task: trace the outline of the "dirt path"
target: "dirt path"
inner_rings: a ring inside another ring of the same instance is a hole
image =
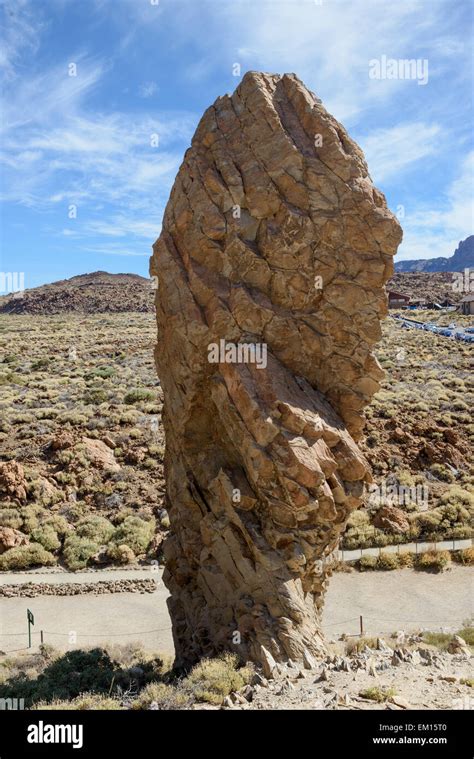
[[[368,634],[423,628],[434,630],[442,628],[458,629],[466,618],[473,614],[474,571],[466,567],[455,567],[440,576],[405,569],[388,572],[338,573],[331,578],[323,619],[325,633],[330,640],[343,633],[354,634],[359,633],[359,615],[363,615],[364,629]],[[45,641],[61,649],[94,645],[109,641],[123,642],[140,640],[145,648],[170,653],[174,652],[166,601],[167,591],[160,579],[157,591],[152,594],[123,593],[97,596],[90,595],[65,597],[43,596],[32,598],[12,598],[0,600],[0,650],[7,653],[27,647],[26,609],[30,608],[35,616],[35,624],[33,642],[37,647],[40,638],[39,631],[43,628]],[[75,575],[75,581],[87,581],[103,579],[95,573]],[[69,635],[72,630],[76,635],[75,642],[70,642]]]
[[[369,634],[392,632],[398,630],[413,630],[419,628],[434,630],[442,627],[459,629],[463,621],[474,614],[474,570],[469,567],[455,566],[441,575],[405,569],[383,572],[354,572],[350,574],[336,573],[331,579],[327,595],[323,619],[326,636],[330,638],[343,633],[359,633],[359,615],[363,616],[364,630]]]

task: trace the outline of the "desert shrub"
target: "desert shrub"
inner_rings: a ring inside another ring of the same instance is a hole
[[[449,504],[461,505],[467,507],[474,507],[474,494],[457,485],[451,485],[441,497],[441,503],[446,504],[451,503]]]
[[[159,465],[159,462],[153,458],[149,457],[146,457],[142,464],[144,468],[151,469],[157,469]]]
[[[105,695],[92,693],[83,693],[71,700],[60,700],[56,699],[51,702],[41,701],[32,706],[32,710],[100,710],[105,710],[109,711],[123,709],[119,700]]]
[[[111,377],[116,373],[114,367],[108,366],[101,366],[96,368],[84,375],[84,378],[86,381],[91,380],[96,378],[107,379]]]
[[[29,490],[30,498],[34,499],[40,505],[45,506],[54,504],[61,500],[62,494],[58,491],[50,492],[45,489],[45,485],[43,481],[39,479],[32,481]]]
[[[460,525],[462,526],[470,521],[470,514],[468,508],[461,504],[448,503],[441,508],[441,524],[446,527]]]
[[[442,536],[442,539],[452,540],[455,539],[468,539],[473,537],[473,530],[471,526],[456,526],[452,528],[445,530]]]
[[[31,364],[31,369],[32,371],[36,371],[48,367],[48,366],[50,362],[50,358],[46,357],[42,357]]]
[[[376,569],[386,571],[397,569],[399,565],[398,555],[394,553],[384,553],[382,552],[377,559]]]
[[[114,527],[110,521],[102,516],[93,515],[85,518],[78,522],[76,529],[76,534],[82,538],[86,538],[95,543],[102,544],[107,544],[114,532]]]
[[[101,649],[93,649],[89,651],[77,650],[70,651],[48,663],[44,670],[35,679],[26,677],[24,673],[10,679],[1,688],[2,697],[13,697],[24,698],[27,706],[40,702],[47,702],[66,699],[72,699],[83,693],[109,693],[114,682],[115,666],[108,654]]]
[[[404,486],[413,487],[415,484],[415,479],[412,473],[408,470],[399,470],[397,473],[397,479],[400,485]]]
[[[363,637],[361,638],[352,638],[347,641],[345,645],[345,650],[347,655],[359,653],[367,646],[367,647],[375,650],[377,647],[377,638],[371,637]]]
[[[111,542],[117,545],[124,545],[129,546],[136,555],[138,555],[145,552],[154,535],[155,525],[154,520],[146,521],[136,516],[127,516],[115,529]]]
[[[380,547],[384,547],[393,543],[397,543],[400,538],[397,534],[391,534],[387,532],[383,532],[382,530],[376,529],[374,532],[373,545]]]
[[[108,400],[108,393],[104,390],[100,388],[90,388],[84,395],[83,400],[86,405],[100,405]]]
[[[35,415],[37,420],[41,420],[54,419],[58,416],[59,413],[57,409],[58,408],[46,407],[35,409]]]
[[[53,660],[57,655],[56,649],[52,645],[45,643],[39,644],[39,652],[42,658],[47,662]]]
[[[12,548],[8,550],[0,556],[0,570],[4,571],[9,570],[21,570],[36,566],[49,566],[56,563],[56,558],[51,553],[38,543],[33,543],[26,546],[20,546]]]
[[[130,405],[138,402],[145,401],[149,401],[155,399],[155,393],[152,391],[145,388],[136,388],[125,395],[124,399],[124,403]]]
[[[73,571],[85,568],[90,558],[99,551],[100,545],[87,537],[83,537],[73,534],[66,538],[62,554],[65,563],[68,568]]]
[[[53,514],[42,520],[41,524],[46,527],[50,527],[59,535],[57,536],[63,537],[69,533],[70,527],[68,521],[62,516],[58,514]]]
[[[470,566],[474,565],[474,547],[472,546],[455,552],[452,557],[459,563]]]
[[[414,523],[418,525],[423,532],[430,531],[435,531],[439,529],[441,521],[442,515],[440,510],[429,510],[429,511],[418,513],[414,515]]]
[[[474,646],[474,627],[469,625],[470,626],[465,626],[459,630],[457,634],[466,641],[467,645]]]
[[[137,440],[143,437],[143,431],[137,428],[134,428],[129,431],[129,437],[135,440]]]
[[[427,551],[418,555],[415,566],[418,569],[430,571],[442,571],[450,565],[451,561],[451,557],[449,551]]]
[[[445,466],[441,464],[433,464],[430,468],[430,472],[438,479],[450,483],[454,481],[455,477],[451,470]]]
[[[30,537],[33,541],[40,544],[48,551],[55,551],[59,549],[61,545],[61,541],[59,540],[58,535],[51,525],[41,525],[31,531]]]
[[[253,670],[249,665],[239,669],[237,655],[226,653],[217,658],[201,660],[192,670],[185,681],[185,686],[198,701],[203,701],[214,704],[221,704],[226,695],[240,689],[250,681],[253,675]]]
[[[403,552],[398,555],[398,563],[401,568],[406,567],[413,567],[415,562],[415,558],[414,554],[407,552]]]
[[[153,679],[161,679],[171,671],[174,657],[170,655],[158,655],[154,652],[146,651],[140,641],[133,641],[123,644],[107,642],[103,645],[103,649],[107,652],[110,657],[123,668],[130,668],[136,665],[143,667],[145,662],[148,670],[147,677],[153,677]],[[148,669],[150,664],[153,669]]]
[[[370,518],[368,512],[364,509],[357,509],[351,513],[347,525],[349,527],[359,527],[363,525],[369,524]]]
[[[26,506],[21,507],[20,511],[23,521],[23,525],[22,530],[29,534],[37,527],[39,526],[41,516],[44,516],[47,512],[40,504],[31,504]]]
[[[183,687],[170,685],[165,683],[150,683],[140,692],[138,696],[131,704],[131,709],[138,710],[148,709],[152,703],[158,710],[176,710],[189,708],[192,701],[191,695]]]
[[[121,564],[128,564],[132,563],[137,559],[133,551],[128,545],[122,544],[112,544],[108,546],[107,553],[108,558],[112,561]]]
[[[60,421],[62,425],[67,424],[84,427],[88,421],[88,417],[84,414],[72,411],[68,412],[62,413],[60,417]]]
[[[111,517],[115,525],[120,525],[128,518],[126,517],[135,516],[135,512],[133,508],[126,506],[128,507],[122,508],[118,511]]]
[[[474,678],[461,678],[460,680],[460,684],[462,685],[466,685],[471,688],[474,687]]]
[[[364,555],[357,561],[360,571],[375,570],[377,565],[377,556],[368,555]]]
[[[426,631],[422,635],[424,642],[437,648],[443,651],[447,650],[449,642],[453,638],[452,633],[446,633]]]
[[[23,520],[19,510],[14,508],[0,508],[0,526],[9,527],[16,529],[18,529],[23,525]]]
[[[349,527],[345,532],[342,539],[342,543],[341,547],[345,550],[353,550],[359,548],[364,548],[373,546],[376,529],[370,524],[366,523],[362,523],[359,525]]]
[[[73,503],[69,503],[61,509],[61,513],[60,515],[67,519],[68,522],[75,524],[79,522],[85,515],[87,513],[88,507],[85,501],[80,500]]]
[[[382,703],[390,699],[396,695],[396,690],[393,688],[382,689],[381,687],[377,686],[372,686],[362,691],[358,694],[363,698],[365,698],[374,701],[378,703]]]

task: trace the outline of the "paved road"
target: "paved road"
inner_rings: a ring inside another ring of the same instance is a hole
[[[386,572],[336,573],[331,580],[326,601],[323,623],[328,639],[343,633],[356,634],[359,630],[359,615],[363,615],[365,631],[369,634],[399,630],[411,630],[421,627],[429,629],[457,629],[467,617],[473,614],[474,573],[471,568],[455,566],[447,573],[436,575],[405,569]],[[0,599],[0,649],[7,652],[24,649],[27,645],[26,609],[30,608],[35,616],[35,645],[39,644],[39,629],[45,630],[45,641],[61,649],[97,645],[106,641],[124,642],[140,640],[145,648],[172,654],[173,646],[166,603],[167,591],[160,580],[156,593],[143,595],[128,593],[63,597],[46,596]],[[76,642],[69,643],[69,631],[76,631]],[[88,573],[81,576],[84,580],[91,581]]]

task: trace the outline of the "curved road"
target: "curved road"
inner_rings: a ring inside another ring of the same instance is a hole
[[[359,633],[359,615],[363,615],[364,629],[367,634],[388,633],[398,630],[431,629],[456,630],[473,614],[474,571],[468,567],[455,566],[450,571],[437,575],[406,569],[384,572],[336,573],[330,581],[322,623],[329,640],[343,633],[355,634]],[[0,650],[6,653],[25,649],[27,645],[26,608],[32,609],[35,618],[33,643],[38,646],[40,629],[45,630],[44,641],[60,649],[99,645],[108,641],[122,643],[139,640],[146,649],[173,654],[173,645],[166,601],[168,593],[162,582],[161,571],[157,572],[158,587],[154,594],[124,593],[59,597],[51,596],[38,596],[34,598],[0,598]],[[117,574],[132,579],[132,575],[149,578],[156,573],[145,570],[71,574],[67,573],[34,573],[35,581],[88,581],[102,579],[105,573],[109,579],[120,579]],[[2,583],[12,582],[12,575],[3,574],[1,578]],[[15,576],[19,580],[32,579],[32,573]]]

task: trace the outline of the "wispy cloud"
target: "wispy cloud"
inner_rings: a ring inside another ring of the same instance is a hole
[[[107,72],[107,66],[101,60],[91,60],[83,54],[75,56],[76,76],[69,76],[68,60],[38,75],[20,78],[6,91],[0,160],[3,166],[3,199],[34,208],[43,209],[63,206],[60,233],[79,240],[98,235],[121,237],[155,239],[164,206],[176,172],[182,159],[182,144],[190,141],[196,118],[188,112],[100,112],[87,106],[90,96]],[[64,228],[70,203],[77,205],[77,216]],[[123,246],[109,249],[110,254],[125,255]],[[147,92],[150,97],[156,88],[149,82]],[[96,220],[98,205],[101,218]]]
[[[158,90],[158,85],[154,82],[147,82],[149,83],[142,84],[139,88],[139,96],[145,99],[152,97]]]
[[[420,205],[409,212],[403,224],[404,228],[404,239],[396,260],[451,256],[458,242],[474,232],[473,226],[474,220],[474,201],[472,190],[474,183],[474,151],[471,151],[465,158],[458,176],[448,187],[443,201],[434,206],[422,201]]]
[[[28,0],[3,0],[0,9],[0,17],[2,21],[2,36],[0,50],[0,71],[5,82],[15,78],[15,66],[20,60],[22,55],[26,52],[31,60],[38,48],[41,28],[45,24],[36,19]]]
[[[440,148],[440,139],[442,135],[445,140],[447,135],[438,124],[427,124],[423,122],[411,122],[373,131],[366,137],[360,140],[361,145],[364,150],[372,178],[376,183],[385,181],[398,176],[423,159],[436,153]]]

